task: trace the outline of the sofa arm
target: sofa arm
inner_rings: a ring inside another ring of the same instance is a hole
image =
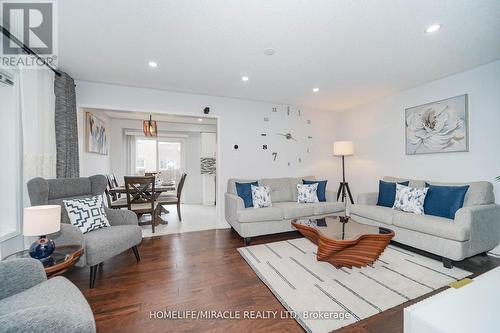
[[[35,286],[47,279],[42,263],[36,259],[24,258],[7,259],[0,262],[0,299],[6,298]]]
[[[56,247],[60,245],[73,245],[78,244],[84,246],[84,242],[83,233],[79,229],[79,228],[73,225],[66,223],[61,223],[61,229],[57,232],[47,236],[49,238],[55,241]]]
[[[244,202],[242,198],[237,195],[229,193],[225,193],[225,215],[227,222],[231,224],[237,222],[238,222],[237,213],[238,209],[239,210],[245,209]]]
[[[113,226],[124,225],[138,225],[138,220],[137,215],[135,212],[127,210],[121,209],[112,209],[105,207],[105,211],[108,218],[109,223]]]
[[[371,192],[369,193],[363,193],[358,195],[357,199],[357,203],[363,205],[376,205],[378,200],[378,192]]]
[[[500,241],[500,205],[494,204],[487,205],[477,205],[465,207],[458,210],[455,215],[455,223],[464,226],[469,229],[471,240],[477,240],[478,237],[481,243],[489,244],[491,250],[491,245],[496,246]]]

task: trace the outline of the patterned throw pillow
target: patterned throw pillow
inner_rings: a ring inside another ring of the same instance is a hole
[[[319,200],[317,194],[318,183],[313,183],[315,184],[297,184],[298,198],[297,202],[302,203],[310,203],[319,202]]]
[[[424,203],[428,188],[414,188],[407,186],[396,184],[396,195],[393,207],[391,208],[401,210],[405,212],[409,212],[422,215],[424,214]]]
[[[266,185],[267,186],[257,186],[251,185],[252,197],[253,207],[256,208],[260,208],[271,207],[272,205],[270,193],[270,187]]]
[[[109,227],[110,225],[105,212],[103,203],[102,196],[93,196],[95,197],[67,200],[63,200],[63,203],[68,214],[69,219],[72,225],[76,226],[83,234],[105,227]]]

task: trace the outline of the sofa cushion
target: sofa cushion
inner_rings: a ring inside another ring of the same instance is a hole
[[[289,219],[301,217],[305,217],[314,216],[314,203],[308,203],[286,202],[280,202],[273,204],[276,207],[281,208],[283,212],[283,216],[285,219]]]
[[[313,181],[316,179],[314,176],[306,176],[308,177],[289,178],[290,188],[291,188],[293,193],[293,197],[291,201],[297,202],[298,198],[297,189],[297,184],[303,184],[303,179],[305,179]]]
[[[293,193],[290,182],[289,178],[271,178],[267,179],[263,179],[259,181],[261,185],[269,185],[271,192],[271,200],[273,203],[278,202],[288,202],[293,201]]]
[[[447,186],[469,186],[469,188],[465,195],[463,206],[466,207],[476,205],[480,205],[491,204],[495,203],[495,200],[493,191],[493,187],[492,183],[485,181],[481,181],[465,183],[444,183],[427,181],[428,185]]]
[[[349,207],[349,212],[356,215],[373,220],[383,223],[388,224],[393,224],[393,217],[396,211],[391,208],[381,206],[369,205],[354,204]]]
[[[323,215],[336,213],[344,211],[345,207],[344,208],[344,203],[338,202],[317,202],[319,203],[314,203],[312,204],[314,208],[314,215]]]
[[[232,178],[228,180],[227,187],[227,193],[238,195],[236,188],[236,182],[243,183],[249,183],[258,182],[258,180],[254,179],[240,179]]]
[[[409,181],[397,183],[379,180],[379,189],[377,203],[378,206],[382,206],[391,208],[393,207],[396,195],[396,184],[407,186],[409,185]]]
[[[312,180],[305,180],[304,178],[303,183],[303,184],[307,185],[312,184],[318,184],[317,191],[317,196],[319,201],[321,202],[325,202],[326,200],[326,192],[327,180],[320,181]]]
[[[450,219],[454,219],[457,210],[463,207],[464,198],[469,187],[468,185],[464,186],[439,186],[426,184],[428,187],[428,192],[424,204],[424,210],[426,215],[430,215],[444,217]]]
[[[393,219],[394,225],[403,228],[439,237],[456,241],[468,241],[470,234],[467,227],[454,223],[453,220],[441,217],[426,215],[419,215],[396,211]]]
[[[137,225],[118,225],[110,227],[102,228],[83,235],[86,245],[86,256],[87,264],[91,266],[99,263],[124,251],[129,249],[133,246],[138,245],[142,240],[142,229]]]
[[[275,207],[267,207],[258,209],[252,208],[248,208],[237,211],[237,218],[240,223],[251,222],[271,221],[282,220],[283,216],[282,209]]]
[[[245,183],[235,182],[236,191],[238,196],[243,199],[244,204],[245,208],[253,207],[252,194],[251,186],[254,185],[254,186],[258,186],[258,182]]]

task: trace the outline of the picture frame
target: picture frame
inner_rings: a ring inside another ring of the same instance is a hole
[[[108,155],[109,151],[108,131],[107,124],[97,117],[90,112],[86,112],[86,140],[87,152],[92,153],[103,155]]]
[[[406,155],[414,155],[440,153],[461,152],[469,152],[469,125],[468,94],[464,94],[408,108],[405,109],[405,145]]]

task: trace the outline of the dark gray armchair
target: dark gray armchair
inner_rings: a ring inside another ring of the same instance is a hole
[[[142,231],[138,224],[136,213],[127,210],[113,209],[105,209],[111,227],[103,228],[84,234],[75,226],[71,225],[66,211],[63,205],[61,212],[61,230],[57,233],[48,236],[53,239],[56,245],[75,244],[82,244],[85,252],[76,265],[81,267],[90,265],[90,288],[94,288],[98,265],[104,261],[127,250],[132,249],[138,262],[140,258],[137,246],[142,240]],[[106,176],[96,175],[86,178],[46,179],[38,177],[30,180],[27,185],[30,198],[32,205],[42,205],[55,204],[62,205],[63,200],[89,197],[103,194],[107,184]]]
[[[24,333],[53,332],[78,333],[96,333],[95,321],[90,306],[78,288],[67,279],[63,277],[55,277],[48,281],[43,267],[39,260],[24,258],[0,261],[0,332]]]

